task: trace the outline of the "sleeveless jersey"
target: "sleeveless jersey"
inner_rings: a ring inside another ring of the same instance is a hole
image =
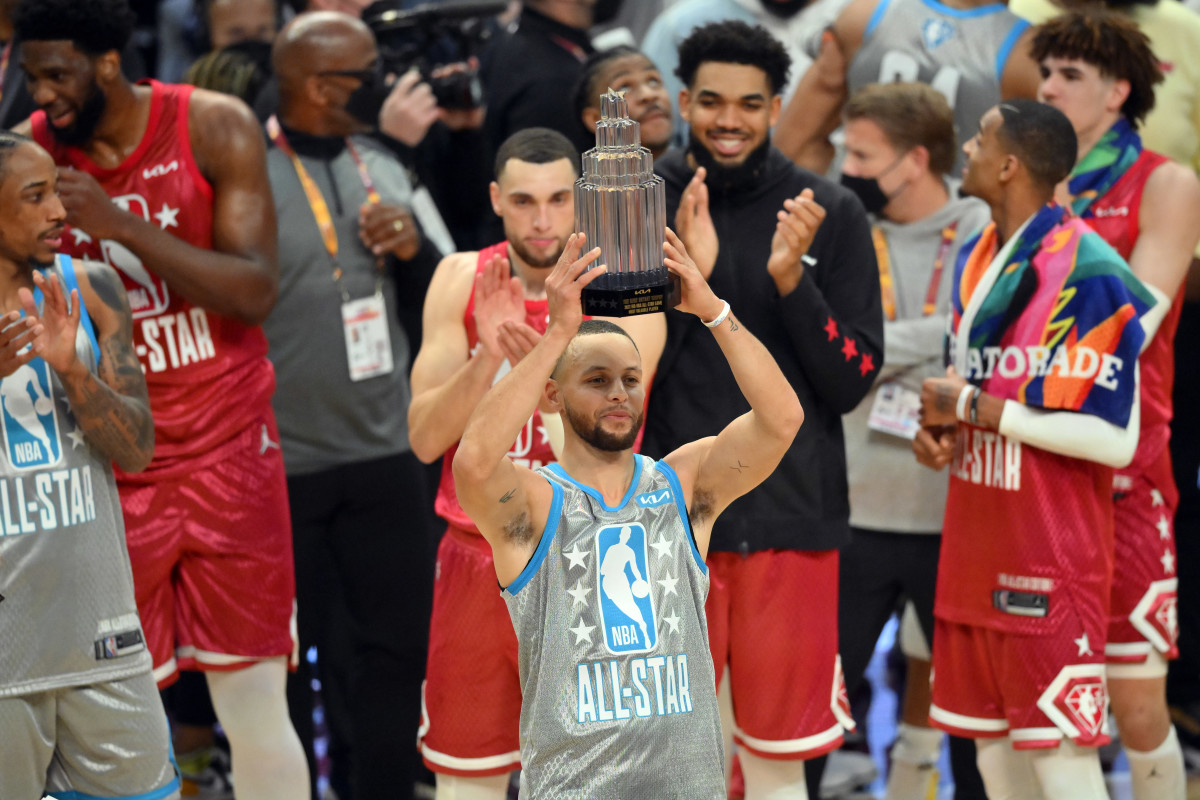
[[[1134,476],[1144,474],[1163,458],[1168,458],[1169,426],[1173,413],[1172,397],[1174,373],[1174,340],[1183,303],[1184,292],[1180,289],[1175,296],[1171,308],[1161,323],[1153,339],[1139,357],[1141,416],[1139,444],[1131,465],[1117,471],[1119,475]],[[1123,257],[1128,261],[1137,242],[1140,230],[1140,207],[1146,182],[1157,167],[1168,161],[1166,156],[1144,149],[1138,158],[1104,196],[1094,200],[1082,218]],[[1165,482],[1174,483],[1169,461],[1155,470],[1155,483],[1162,488]]]
[[[713,668],[704,607],[709,585],[707,570],[695,546],[677,476],[668,465],[637,454],[630,488],[618,506],[608,507],[599,491],[576,482],[557,463],[537,470],[552,486],[553,502],[541,540],[525,570],[503,593],[518,639],[518,665],[523,696],[521,716],[521,797],[536,800],[555,798],[668,798],[716,800],[726,797],[722,765],[722,747]]]
[[[195,467],[197,458],[214,461],[223,456],[219,448],[269,412],[274,385],[273,370],[267,358],[267,342],[261,329],[197,307],[183,298],[124,246],[112,240],[94,240],[85,230],[68,228],[64,234],[64,253],[109,263],[122,277],[133,313],[135,350],[145,372],[155,424],[155,456],[147,472],[120,478],[138,482],[172,477]],[[192,87],[149,82],[152,92],[147,130],[135,151],[117,168],[101,169],[81,150],[60,144],[49,129],[44,112],[38,110],[31,119],[34,139],[51,153],[57,163],[93,174],[115,204],[197,247],[212,249],[213,191],[194,160],[189,131],[188,110]]]
[[[71,410],[58,376],[41,358],[35,358],[0,381],[0,417],[3,451],[0,455],[0,596],[0,698],[124,678],[150,670],[150,656],[146,649],[135,602],[130,564],[125,545],[123,520],[110,459],[91,448]],[[75,345],[80,357],[95,372],[98,350],[85,307]],[[70,258],[60,255],[55,269],[68,292],[78,286]]]
[[[539,411],[535,410],[507,455],[516,463],[532,469],[554,462],[555,458]],[[441,477],[435,504],[435,512],[453,526],[469,532],[478,533],[477,528],[458,503],[451,466],[457,449],[456,443],[443,456]],[[525,299],[526,317],[524,321],[540,334],[545,334],[548,321],[548,305],[546,300],[533,300]],[[478,338],[474,316],[474,293],[472,293],[465,310],[463,321],[471,352],[478,346]],[[501,242],[479,251],[476,272],[477,276],[496,254],[507,256],[507,242]],[[506,360],[496,374],[495,381],[499,381],[511,368]]]
[[[999,3],[968,9],[955,9],[933,0],[880,0],[864,31],[862,43],[847,68],[848,92],[869,84],[918,81],[931,85],[944,95],[954,111],[956,130],[960,145],[974,135],[985,112],[1001,100],[1000,83],[1003,71],[1015,43],[1029,25]],[[962,167],[964,155],[959,152],[955,170]]]

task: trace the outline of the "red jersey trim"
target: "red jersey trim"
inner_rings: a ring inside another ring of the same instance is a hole
[[[190,101],[195,87],[188,85],[179,85],[174,88],[178,106],[177,113],[179,123],[177,127],[179,149],[185,156],[185,167],[201,191],[210,202],[214,199],[214,193],[211,185],[201,171],[195,159],[190,130]]]

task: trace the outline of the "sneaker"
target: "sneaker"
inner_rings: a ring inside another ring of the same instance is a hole
[[[233,784],[229,754],[224,750],[214,746],[203,750],[179,755],[177,759],[181,782],[181,797],[203,800],[234,800]]]
[[[845,797],[855,790],[868,785],[878,777],[878,770],[870,755],[846,750],[834,750],[829,753],[820,788],[820,800],[838,800]]]

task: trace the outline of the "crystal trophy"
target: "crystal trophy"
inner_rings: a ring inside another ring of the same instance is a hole
[[[596,127],[596,146],[582,156],[582,177],[576,182],[574,191],[576,231],[586,234],[586,248],[600,246],[601,255],[594,265],[606,264],[608,270],[582,291],[583,312],[588,315],[618,317],[666,311],[680,302],[679,280],[664,266],[665,193],[663,179],[652,172],[653,159],[648,149],[640,145],[640,124],[629,118],[624,95],[609,89],[601,98],[601,118]]]

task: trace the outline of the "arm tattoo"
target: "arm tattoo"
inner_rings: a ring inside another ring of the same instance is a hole
[[[95,270],[88,273],[92,288],[98,299],[114,313],[119,321],[118,330],[104,337],[100,343],[98,376],[90,373],[78,386],[71,403],[77,420],[91,444],[120,465],[144,463],[153,454],[154,432],[143,372],[132,347],[132,320],[125,292],[113,272]]]
[[[502,496],[499,500],[500,503],[506,503],[510,501],[516,493],[516,488],[510,490]]]
[[[729,321],[730,325],[730,332],[738,331],[739,327],[731,317]]]
[[[737,465],[730,465],[730,468],[742,473],[743,469],[750,467],[744,464],[738,459]]]

